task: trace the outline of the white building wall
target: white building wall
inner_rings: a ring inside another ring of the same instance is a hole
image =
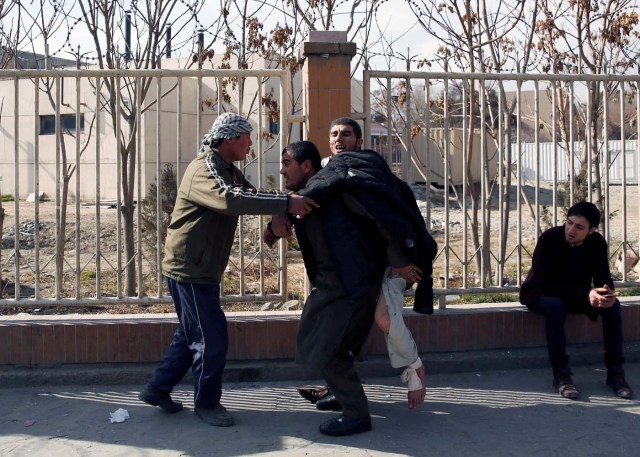
[[[152,82],[143,106],[140,157],[142,161],[141,190],[143,199],[148,186],[156,180],[158,154],[162,165],[166,163],[176,164],[180,159],[180,170],[184,171],[189,162],[196,156],[202,138],[218,115],[218,105],[207,106],[202,100],[217,100],[218,78],[202,78],[201,100],[197,99],[197,78],[182,78],[181,134],[178,146],[177,99],[176,78],[162,78],[162,92],[159,151],[156,133],[157,129],[156,84]],[[19,154],[17,161],[14,152],[15,92],[13,80],[0,81],[0,98],[2,106],[0,121],[0,187],[2,192],[14,194],[16,168],[13,163],[18,163],[19,197],[23,199],[34,191],[36,178],[39,182],[40,190],[52,198],[56,192],[56,135],[38,135],[39,149],[39,168],[35,171],[36,128],[39,118],[35,114],[35,86],[31,80],[25,79],[19,82],[18,124]],[[117,161],[118,149],[111,115],[103,109],[100,114],[100,139],[96,140],[95,133],[89,135],[96,103],[92,79],[81,78],[80,111],[84,116],[85,130],[80,136],[81,146],[84,150],[80,160],[81,187],[78,193],[82,201],[96,200],[96,141],[100,142],[100,200],[113,200],[117,199]],[[258,152],[258,119],[260,99],[257,95],[257,78],[246,78],[242,114],[250,113],[250,121],[254,126],[254,149]],[[262,182],[266,184],[268,176],[272,176],[277,184],[280,165],[280,147],[276,137],[263,140],[262,152],[267,160],[263,170]],[[64,83],[64,96],[60,114],[74,114],[76,105],[75,78],[65,78]],[[76,139],[69,135],[63,135],[67,149],[67,161],[72,166],[76,160]],[[263,94],[273,91],[275,100],[279,100],[279,79],[273,78],[263,83]],[[45,94],[40,93],[39,115],[53,115],[54,111]],[[255,161],[247,167],[246,174],[252,182],[258,182],[258,167]],[[224,105],[223,111],[237,111],[238,97],[232,97],[231,102]],[[268,132],[269,124],[267,113],[262,109],[262,130]],[[71,181],[69,198],[76,198],[75,177]],[[299,129],[294,128],[292,138],[297,141]],[[121,129],[126,132],[126,123],[121,119]],[[197,125],[197,111],[200,110],[200,126]]]

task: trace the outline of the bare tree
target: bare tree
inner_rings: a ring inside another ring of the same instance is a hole
[[[95,59],[99,68],[106,69],[134,68],[139,69],[154,69],[160,67],[160,59],[167,45],[161,38],[169,23],[176,35],[185,30],[191,30],[191,36],[195,36],[195,28],[204,26],[196,20],[203,4],[202,0],[160,0],[152,2],[131,2],[120,0],[107,2],[99,0],[77,0],[81,14],[74,21],[75,27],[83,27],[90,33],[95,49]],[[105,108],[114,126],[119,124],[118,118],[122,119],[123,130],[116,132],[121,160],[120,177],[122,185],[122,204],[120,208],[123,218],[125,265],[125,295],[135,295],[136,273],[135,263],[136,253],[134,231],[134,218],[136,207],[134,189],[138,149],[136,142],[140,122],[136,106],[146,109],[145,103],[152,81],[149,77],[135,78],[104,78],[104,86],[96,89],[104,93],[107,101]],[[126,102],[117,107],[116,101],[120,95]],[[125,37],[124,49],[118,48],[117,43],[122,41]]]
[[[440,40],[441,45],[436,55],[445,71],[456,69],[470,73],[500,72],[517,70],[526,71],[530,65],[530,56],[535,4],[513,0],[502,0],[495,2],[463,0],[451,0],[442,2],[414,1],[407,2],[426,33]],[[496,176],[505,182],[500,189],[505,195],[509,192],[511,183],[511,120],[515,104],[507,102],[505,87],[497,82],[493,88],[471,78],[462,82],[465,86],[458,89],[468,100],[462,105],[467,121],[467,183],[466,187],[472,208],[465,210],[470,221],[474,252],[480,252],[475,257],[477,271],[480,277],[481,284],[490,279],[491,270],[490,239],[491,190],[488,185],[491,181],[491,170],[485,165],[482,170],[483,179],[472,170],[473,157],[477,154],[484,154],[480,162],[488,165],[487,147],[478,152],[473,149],[473,138],[477,128],[484,129],[502,149],[501,160]],[[508,227],[508,220],[510,200],[501,196],[501,215],[504,227]],[[502,239],[500,250],[503,258],[506,251],[506,236]],[[486,186],[477,186],[476,182],[485,182]],[[450,102],[439,101],[440,105]],[[481,218],[481,209],[485,212]]]
[[[23,39],[21,34],[19,24],[20,20],[19,11],[15,17],[11,18],[12,13],[17,9],[17,3],[13,0],[0,0],[0,68],[4,69],[12,66],[16,59],[19,46]],[[2,204],[1,191],[0,194],[0,241],[2,238],[5,215],[5,211]],[[0,269],[0,298],[3,296],[5,287],[2,278],[1,267]],[[2,117],[4,104],[4,94],[0,98],[0,121]],[[0,268],[2,264],[2,247],[0,244]]]
[[[638,2],[634,0],[610,0],[602,1],[590,0],[572,1],[546,0],[541,2],[540,16],[537,26],[538,48],[543,57],[542,70],[555,73],[604,75],[626,73],[635,65],[640,54],[640,36]],[[587,103],[569,103],[570,85],[557,86],[550,96],[556,98],[559,114],[556,118],[556,127],[565,151],[569,154],[570,148],[569,143],[576,139],[570,137],[570,114],[575,115],[578,131],[584,131],[586,144],[580,159],[580,169],[569,184],[573,191],[572,199],[590,198],[604,210],[605,205],[602,185],[601,166],[604,159],[603,152],[598,146],[603,124],[604,106],[609,95],[615,93],[620,86],[615,82],[588,82],[587,87]],[[637,97],[638,86],[628,87]],[[589,182],[592,188],[593,196],[588,195]],[[623,129],[624,119],[620,119],[620,129]]]
[[[12,0],[0,0],[0,69],[8,68],[12,67],[18,53],[19,45],[23,42],[24,37],[19,26],[20,20],[19,2]]]
[[[369,61],[373,52],[372,50],[384,42],[384,26],[379,23],[377,16],[379,8],[384,4],[386,0],[357,0],[350,2],[331,0],[316,0],[304,2],[296,0],[282,0],[286,7],[292,7],[295,12],[308,26],[310,30],[339,30],[347,32],[347,39],[358,44],[358,52],[356,60],[352,64],[352,77],[362,63],[365,69],[369,69]],[[392,46],[387,42],[387,49]]]
[[[67,147],[67,142],[75,142],[81,131],[65,129],[60,126],[60,135],[59,139],[61,184],[59,195],[56,195],[56,250],[55,257],[56,279],[56,291],[61,291],[63,286],[65,255],[65,249],[67,241],[67,223],[70,187],[71,181],[77,170],[78,165],[75,160],[70,158]],[[28,30],[27,34],[30,38],[32,48],[29,54],[37,56],[33,45],[36,38],[41,39],[45,49],[49,49],[51,37],[58,31],[67,26],[70,4],[60,1],[55,1],[55,8],[50,8],[54,13],[45,15],[48,6],[52,6],[48,0],[38,0],[37,8],[23,8],[21,25],[24,30]],[[65,82],[61,77],[58,86],[53,78],[43,78],[38,85],[39,89],[45,96],[54,112],[58,104],[57,93]],[[87,135],[81,139],[80,157],[89,145],[95,120],[95,113],[91,119]],[[81,113],[75,113],[76,118],[80,121]],[[78,237],[80,228],[76,226],[76,238]],[[48,54],[44,60],[50,65]],[[81,63],[77,55],[77,67]],[[79,270],[75,274],[80,275]]]
[[[302,93],[300,87],[296,88],[294,75],[302,69],[303,59],[299,54],[301,44],[308,32],[308,27],[297,12],[287,8],[280,1],[266,2],[258,2],[247,0],[222,0],[223,22],[222,30],[225,46],[218,68],[236,68],[245,69],[250,68],[258,62],[266,68],[277,68],[286,70],[290,73],[287,105],[283,108],[292,114],[297,114],[301,107]],[[226,103],[231,103],[233,94],[236,98],[235,103],[249,114],[255,114],[259,104],[264,107],[270,120],[276,123],[279,119],[280,108],[276,93],[267,92],[262,95],[262,99],[258,99],[259,93],[253,93],[250,99],[246,100],[245,86],[242,78],[229,78],[223,81],[219,94]],[[264,150],[266,154],[276,143],[278,138],[272,134],[266,133],[263,138],[271,141]],[[271,29],[266,30],[259,17],[269,17],[276,21]],[[288,137],[290,136],[292,126],[289,126]],[[268,77],[262,81],[267,83]]]

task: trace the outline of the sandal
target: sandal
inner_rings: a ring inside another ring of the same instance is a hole
[[[312,404],[316,404],[319,400],[332,395],[330,390],[327,386],[322,388],[298,388],[299,394],[306,400],[312,403]]]

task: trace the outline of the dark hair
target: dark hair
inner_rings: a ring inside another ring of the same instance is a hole
[[[601,214],[596,205],[590,202],[582,201],[575,204],[568,210],[567,217],[575,215],[584,217],[589,222],[590,228],[597,227],[600,223]]]
[[[213,139],[213,143],[211,145],[212,148],[216,148],[221,145],[224,140],[224,138],[216,138],[218,139]]]
[[[337,125],[347,125],[351,126],[354,132],[357,139],[362,139],[362,131],[360,126],[357,121],[351,118],[346,117],[342,117],[334,120],[330,125],[330,129]]]
[[[322,168],[321,163],[321,157],[318,149],[314,143],[309,141],[304,140],[291,143],[283,149],[282,154],[284,154],[288,151],[290,151],[292,156],[297,163],[300,164],[307,160],[311,161],[312,166],[316,172]]]

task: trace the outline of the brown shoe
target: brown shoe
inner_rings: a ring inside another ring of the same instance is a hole
[[[562,397],[570,399],[577,399],[580,395],[580,393],[576,386],[572,381],[570,372],[564,372],[560,373],[556,373],[554,376],[554,380],[553,384],[554,386]]]
[[[624,371],[621,367],[620,369],[612,369],[608,370],[606,382],[613,390],[618,397],[626,399],[631,399],[633,395],[632,390],[626,381]]]
[[[322,388],[299,388],[298,391],[301,396],[305,399],[315,405],[319,400],[332,395],[330,390],[327,386]]]

